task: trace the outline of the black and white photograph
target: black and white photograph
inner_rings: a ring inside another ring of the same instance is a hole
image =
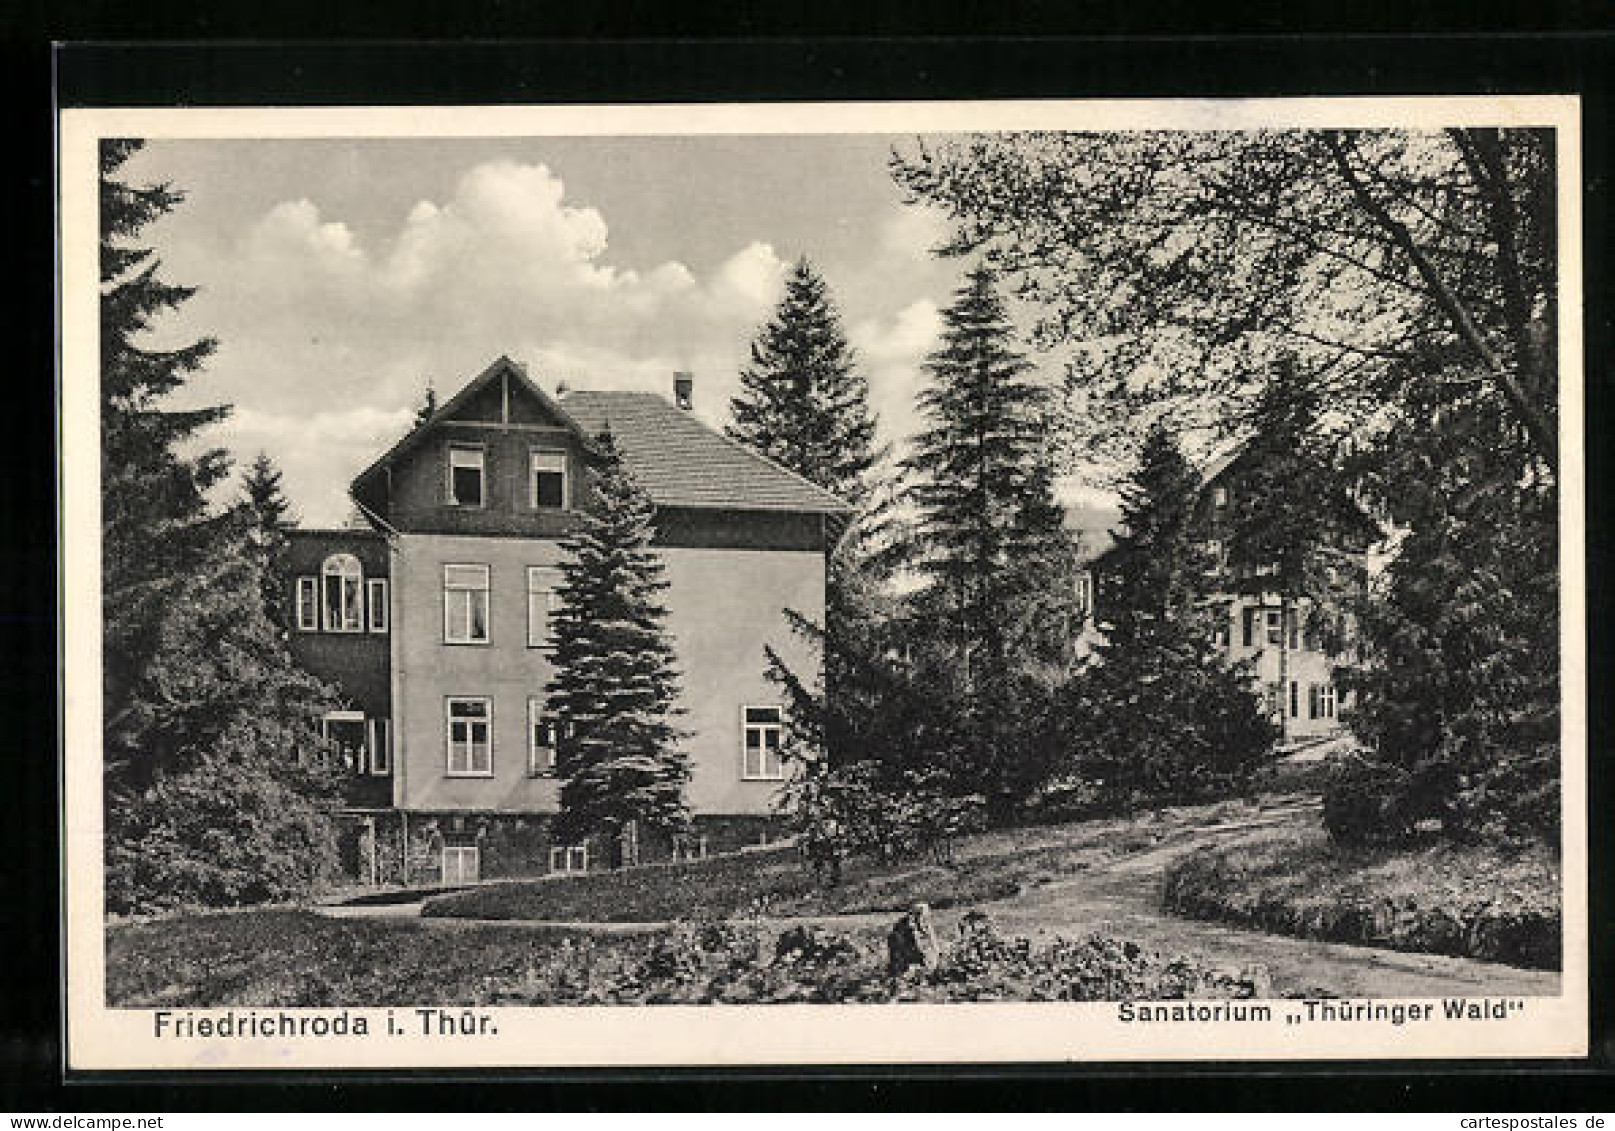
[[[86,1068],[1482,1057],[1586,1054],[1587,986],[1578,144],[1573,97],[1016,103],[62,112],[62,240],[69,1056]]]

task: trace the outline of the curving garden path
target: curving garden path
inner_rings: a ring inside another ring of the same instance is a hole
[[[1178,856],[1206,846],[1226,844],[1295,815],[1291,809],[1241,823],[1186,829],[1156,847],[1116,857],[1089,870],[1031,888],[1014,897],[980,905],[1006,934],[1079,936],[1095,932],[1113,935],[1167,954],[1198,954],[1210,965],[1227,968],[1266,967],[1276,995],[1317,993],[1341,997],[1556,996],[1560,991],[1561,974],[1453,957],[1407,953],[1377,948],[1300,939],[1176,916],[1160,907],[1159,885],[1163,870]],[[452,929],[488,925],[593,931],[614,934],[647,933],[667,928],[669,923],[595,923],[421,918],[419,902],[386,906],[317,908],[322,914],[344,918],[415,918],[423,929]],[[802,922],[865,934],[883,933],[896,917],[890,912],[868,914],[772,919],[774,929]],[[951,934],[968,907],[935,912],[937,930]]]

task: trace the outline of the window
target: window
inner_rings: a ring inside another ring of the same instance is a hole
[[[446,886],[473,883],[479,879],[479,849],[474,846],[451,846],[445,845],[442,850],[442,884]]]
[[[1223,554],[1223,543],[1216,539],[1210,539],[1205,544],[1205,551],[1213,567],[1220,567]]]
[[[325,629],[332,632],[361,632],[362,586],[362,571],[358,560],[350,554],[335,554],[325,560],[321,572],[324,594],[323,601]]]
[[[1078,573],[1076,581],[1076,601],[1078,618],[1085,621],[1090,617],[1093,609],[1093,576],[1091,571],[1083,570]]]
[[[552,846],[549,852],[549,867],[551,871],[582,872],[588,870],[588,854],[586,845]]]
[[[364,714],[357,711],[330,711],[321,718],[321,732],[323,737],[335,747],[338,765],[350,772],[361,772],[364,755],[365,737]]]
[[[1298,610],[1290,609],[1285,614],[1288,623],[1289,649],[1293,651],[1300,649],[1300,618]]]
[[[297,626],[300,631],[317,631],[319,626],[318,591],[318,579],[312,576],[297,577],[296,596],[296,616]]]
[[[491,701],[485,698],[450,698],[447,702],[447,776],[492,776]]]
[[[390,730],[389,720],[385,718],[373,718],[367,721],[367,741],[369,756],[369,773],[376,776],[389,775],[391,767]]]
[[[705,859],[708,855],[709,843],[707,835],[683,834],[675,834],[673,838],[672,857],[674,861]]]
[[[779,780],[784,776],[781,755],[781,745],[783,732],[781,708],[777,707],[744,707],[743,712],[743,758],[742,779]]]
[[[489,643],[489,603],[490,569],[487,565],[451,565],[444,565],[444,638],[446,643]]]
[[[448,481],[448,501],[453,505],[479,507],[484,506],[484,451],[481,447],[451,446],[449,450]]]
[[[1292,718],[1299,718],[1299,681],[1292,680],[1289,684],[1289,713]]]
[[[1330,683],[1312,683],[1311,688],[1310,703],[1315,719],[1332,719],[1334,715],[1334,685]]]
[[[536,508],[562,508],[566,507],[566,455],[565,451],[535,450],[530,453],[531,505]]]
[[[1242,610],[1242,646],[1247,647],[1253,647],[1255,640],[1255,625],[1256,619],[1261,610],[1253,607],[1247,607]]]
[[[1266,638],[1268,644],[1282,644],[1283,640],[1282,619],[1279,610],[1268,610],[1265,612]]]
[[[562,577],[560,570],[552,567],[534,567],[527,568],[527,647],[547,647],[551,642],[551,616],[560,606],[558,590]]]
[[[371,633],[384,633],[388,631],[389,618],[388,597],[388,583],[386,579],[372,579],[367,582],[368,596],[368,628]]]
[[[529,733],[528,772],[529,777],[552,776],[556,769],[556,720],[544,713],[544,701],[538,697],[528,697],[528,729]]]
[[[1229,493],[1226,486],[1219,485],[1213,489],[1213,500],[1214,506],[1221,508],[1227,506],[1229,501]]]

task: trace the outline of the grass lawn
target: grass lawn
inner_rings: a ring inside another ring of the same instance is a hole
[[[1307,938],[1372,945],[1398,950],[1453,955],[1546,969],[1559,967],[1561,938],[1561,879],[1558,859],[1544,847],[1518,851],[1434,842],[1407,848],[1347,848],[1334,844],[1320,828],[1280,828],[1185,856],[1167,870],[1163,891],[1164,906],[1177,913]]]
[[[758,913],[776,917],[900,912],[921,901],[937,909],[988,903],[1079,872],[1114,856],[1154,846],[1165,838],[1220,816],[1247,815],[1252,811],[1236,803],[1159,811],[1120,820],[1002,830],[962,839],[951,865],[906,861],[884,866],[861,858],[847,861],[839,887],[819,888],[794,848],[748,852],[695,862],[564,877],[488,884],[428,900],[422,913],[429,917],[567,922],[656,922],[680,919],[718,919]]]

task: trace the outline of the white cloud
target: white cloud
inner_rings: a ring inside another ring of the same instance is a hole
[[[892,255],[909,258],[929,258],[935,250],[951,237],[952,226],[945,213],[941,209],[925,205],[901,205],[890,217],[881,230],[880,244],[883,251]]]
[[[848,337],[858,352],[869,381],[871,405],[878,417],[882,442],[897,443],[915,431],[919,420],[915,401],[929,377],[921,367],[925,357],[937,346],[943,325],[939,309],[931,300],[920,299],[903,308],[892,318],[865,320],[852,327]]]
[[[349,217],[328,216],[310,199],[283,200],[231,239],[184,249],[186,278],[202,284],[198,296],[182,309],[181,333],[217,335],[222,345],[209,369],[189,390],[196,400],[250,403],[209,440],[228,445],[244,462],[261,446],[283,467],[294,504],[309,522],[338,522],[347,511],[346,484],[402,428],[428,379],[446,396],[502,353],[528,363],[535,378],[550,388],[562,377],[574,387],[669,389],[673,369],[697,373],[697,411],[714,422],[722,419],[750,338],[777,302],[787,266],[769,243],[756,241],[740,246],[703,278],[676,260],[635,268],[608,263],[609,227],[599,210],[568,202],[564,182],[546,166],[497,161],[469,168],[445,201],[419,200],[390,234],[362,241]]]

